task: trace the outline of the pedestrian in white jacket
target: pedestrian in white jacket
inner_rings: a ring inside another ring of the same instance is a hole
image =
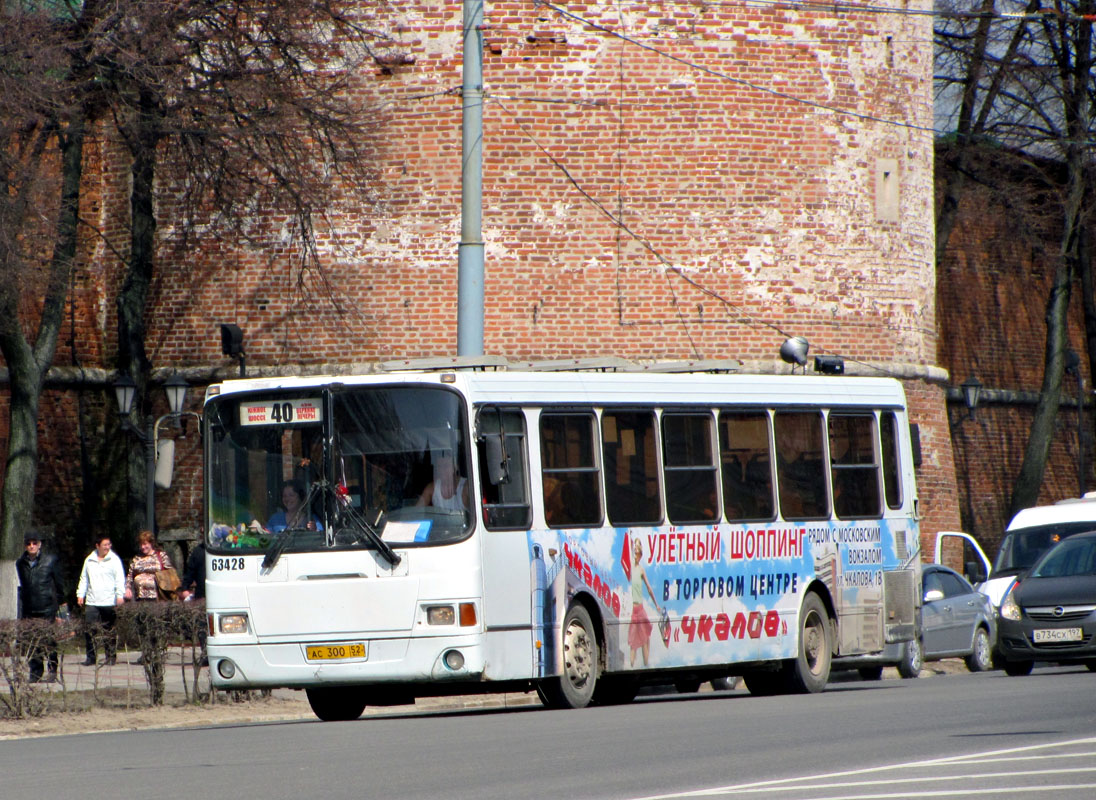
[[[106,665],[116,664],[116,638],[113,632],[116,621],[116,607],[124,604],[125,572],[120,557],[112,551],[112,543],[108,534],[97,536],[95,550],[85,559],[77,587],[77,602],[85,611],[85,625],[86,659],[83,666],[93,666],[96,662],[96,644],[98,640],[103,640]]]

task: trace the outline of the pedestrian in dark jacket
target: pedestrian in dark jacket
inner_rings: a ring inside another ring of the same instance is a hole
[[[203,601],[205,597],[205,588],[206,570],[205,561],[206,551],[204,542],[200,542],[192,551],[186,561],[179,596],[184,602]],[[208,658],[206,654],[207,640],[207,629],[205,625],[199,625],[196,630],[201,649],[200,665],[208,667]]]
[[[180,592],[180,596],[184,601],[195,600],[205,600],[205,558],[206,552],[204,543],[200,542],[191,552],[185,563]]]
[[[56,555],[42,552],[42,539],[36,531],[30,531],[24,536],[25,551],[15,563],[20,586],[21,618],[48,620],[51,624],[58,616],[64,593],[60,562]],[[58,665],[58,650],[56,637],[52,632],[44,631],[32,642],[29,655],[29,679],[32,683],[40,681],[43,676],[44,660],[48,665],[47,682],[56,681]]]

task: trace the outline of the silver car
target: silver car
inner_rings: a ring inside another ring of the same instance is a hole
[[[917,678],[924,662],[953,657],[963,657],[970,671],[983,671],[991,668],[993,648],[996,642],[997,628],[991,601],[954,570],[937,564],[925,564],[922,571],[923,603],[921,611],[922,631],[919,639],[908,642],[888,645],[880,654],[835,659],[834,669],[856,668],[865,680],[880,679],[884,666],[895,666],[903,678]]]
[[[984,671],[991,667],[991,657],[997,634],[992,604],[989,598],[977,591],[961,576],[949,568],[939,565],[926,565],[923,570],[922,645],[924,661],[929,661],[947,657],[963,657],[970,671]]]

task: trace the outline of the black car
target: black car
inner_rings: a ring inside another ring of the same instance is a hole
[[[1004,668],[1009,675],[1028,675],[1036,661],[1062,663],[1083,663],[1096,672],[1096,530],[1065,538],[1044,554],[1027,573],[1020,576],[1006,594],[1000,608],[998,647],[1005,661]]]

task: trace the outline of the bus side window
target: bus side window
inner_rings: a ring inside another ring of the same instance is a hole
[[[602,518],[599,488],[599,469],[596,459],[595,419],[592,412],[544,413],[540,418],[544,514],[549,527],[587,527],[600,526]]]
[[[662,518],[655,431],[655,414],[649,411],[605,411],[602,416],[602,441],[605,470],[606,503],[609,520],[614,525],[643,524],[659,524]]]
[[[770,454],[770,440],[768,416],[765,412],[739,412],[721,411],[719,417],[719,442],[725,513],[728,521],[771,520],[775,514]]]
[[[712,419],[710,414],[664,413],[662,417],[664,468],[668,518],[674,524],[707,523],[718,521],[719,515],[717,488],[717,475],[713,450]]]
[[[507,464],[508,480],[495,486],[489,478],[486,439],[481,436],[478,445],[479,470],[481,483],[481,501],[484,523],[491,530],[528,529],[531,523],[531,510],[527,477],[527,457],[525,421],[520,411],[497,411],[493,409],[484,409],[481,413],[481,434],[503,435]]]
[[[778,487],[781,515],[786,519],[824,519],[830,516],[826,485],[826,472],[823,460],[823,437],[822,416],[820,412],[776,412],[774,416],[774,430],[776,446]]]
[[[888,509],[900,509],[903,501],[902,493],[898,438],[898,425],[895,412],[885,412],[880,415],[881,428],[882,464],[885,498]]]
[[[880,486],[880,477],[876,454],[874,429],[875,418],[873,414],[830,413],[828,422],[834,507],[836,515],[842,519],[878,517],[881,513]]]

